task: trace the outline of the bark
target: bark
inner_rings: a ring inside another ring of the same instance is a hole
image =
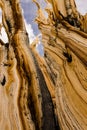
[[[77,11],[76,6],[74,0],[46,0],[47,4],[50,3],[52,6],[52,8],[45,8],[48,14],[48,18],[45,17],[43,12],[40,6],[36,0],[33,0],[36,4],[38,8],[38,12],[37,16],[36,21],[40,30],[42,34],[42,41],[44,48],[44,57],[42,57],[36,52],[35,46],[38,42],[37,38],[32,45],[29,45],[29,41],[24,22],[24,18],[23,18],[19,0],[1,0],[0,4],[2,11],[2,17],[3,25],[5,29],[8,36],[9,42],[5,43],[0,39],[0,130],[62,130],[86,130],[87,128],[87,75],[87,25],[86,23],[87,15],[83,16]]]

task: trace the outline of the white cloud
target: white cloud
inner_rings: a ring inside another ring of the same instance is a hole
[[[1,38],[3,42],[7,43],[8,42],[8,38],[6,33],[4,27],[2,27],[1,30],[0,34],[1,32],[0,36],[0,40]],[[2,12],[0,8],[0,23],[2,23]]]
[[[76,2],[77,7],[79,12],[83,14],[85,14],[87,11],[87,3],[86,5],[87,0],[84,0],[84,3],[83,0],[75,0]],[[35,37],[34,32],[32,28],[32,25],[27,23],[25,19],[25,21],[26,29],[28,33],[29,37],[30,43],[32,43],[36,36]],[[1,34],[0,37],[4,42],[8,42],[7,34],[6,33],[4,28],[2,28],[1,31],[2,36]],[[22,0],[20,1],[26,3],[32,2],[30,1],[32,0],[24,0],[26,1]],[[2,13],[0,9],[0,24],[2,21]]]
[[[30,44],[32,43],[36,36],[35,37],[34,32],[31,24],[27,23],[26,19],[24,19],[25,24],[26,28],[29,38]],[[24,9],[22,7],[22,13],[24,17]],[[32,1],[30,0],[26,0],[26,2]]]
[[[6,43],[8,42],[8,38],[6,33],[4,27],[2,27],[1,31],[0,40],[1,38],[3,42]]]
[[[29,36],[30,45],[32,42],[33,42],[36,36],[35,37],[34,32],[32,28],[32,25],[27,23],[25,19],[25,24],[27,32]]]
[[[28,32],[30,44],[32,43],[35,38],[35,37],[31,24],[28,24],[25,19],[25,24],[27,32]],[[8,42],[8,38],[6,33],[4,27],[2,27],[1,32],[0,39],[2,39],[6,44]],[[2,23],[2,13],[0,9],[0,23]]]

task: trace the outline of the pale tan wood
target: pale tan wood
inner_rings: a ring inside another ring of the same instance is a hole
[[[37,0],[32,1],[37,4],[38,9],[37,14],[36,21],[40,30],[42,34],[42,43],[44,47],[44,56],[42,57],[37,53],[36,48],[39,40],[37,36],[34,42],[29,46],[29,41],[25,26],[24,20],[21,9],[19,0],[0,0],[0,6],[2,10],[2,22],[0,29],[1,29],[3,23],[3,25],[8,36],[9,42],[5,43],[0,39],[0,130],[62,130],[87,130],[87,30],[86,23],[87,15],[83,16],[77,11],[76,6],[74,0],[45,0],[51,4],[51,8],[46,8],[47,14],[48,12],[48,17],[46,18]]]

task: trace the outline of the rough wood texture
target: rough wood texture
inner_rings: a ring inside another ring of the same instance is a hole
[[[48,18],[45,17],[41,8],[37,1],[33,0],[36,4],[38,8],[38,14],[36,20],[38,26],[41,31],[42,35],[42,40],[44,47],[44,57],[40,57],[35,49],[35,45],[38,40],[34,42],[31,46],[29,44],[28,35],[25,27],[20,5],[18,0],[1,0],[0,5],[2,9],[3,22],[3,26],[4,26],[10,42],[5,44],[1,39],[0,42],[0,130],[87,130],[87,22],[87,15],[83,16],[78,12],[77,13],[75,2],[74,0],[46,0],[48,6],[48,2],[52,5],[49,9],[47,5],[46,10],[48,14]]]

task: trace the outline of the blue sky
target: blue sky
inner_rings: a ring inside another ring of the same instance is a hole
[[[30,32],[30,34],[31,36],[30,35],[31,43],[34,37],[35,36],[39,34],[41,32],[39,32],[37,24],[34,22],[34,20],[36,16],[37,9],[36,5],[31,1],[33,0],[21,0],[22,5],[24,12],[24,16],[28,25],[29,23],[31,25],[31,29],[33,30],[30,31],[29,30],[29,29],[28,27],[28,32]],[[84,0],[84,3],[83,0],[75,0],[76,2],[76,3],[78,10],[81,14],[85,14],[87,11],[87,4],[85,4],[87,1],[87,0]],[[41,4],[42,8],[44,8],[46,4],[45,4],[44,0],[36,0]],[[35,35],[32,35],[33,34]],[[31,32],[32,31],[32,33]]]
[[[85,14],[87,11],[87,0],[75,0],[76,2],[76,3],[78,10],[81,14]]]

